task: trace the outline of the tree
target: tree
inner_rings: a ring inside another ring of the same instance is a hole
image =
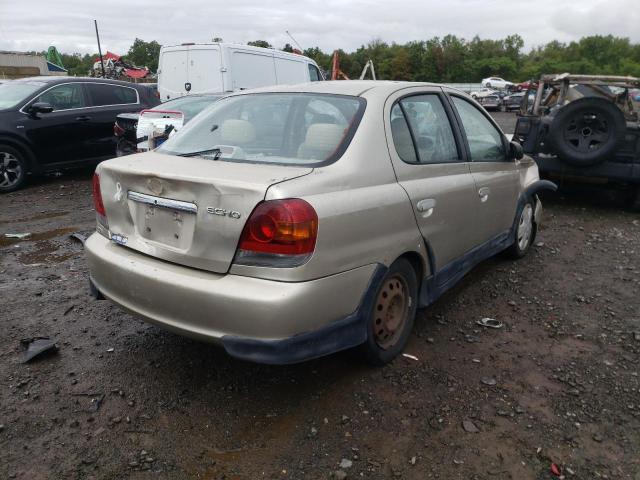
[[[161,45],[155,41],[146,42],[142,39],[136,38],[133,44],[126,55],[126,61],[140,67],[146,66],[152,71],[157,71]]]
[[[254,40],[256,41],[251,41],[247,43],[247,45],[252,46],[264,48],[272,48],[272,45],[267,42],[268,41],[262,40]]]

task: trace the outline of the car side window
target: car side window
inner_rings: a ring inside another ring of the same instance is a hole
[[[459,114],[469,146],[472,161],[477,162],[496,162],[505,161],[507,157],[503,141],[503,135],[487,118],[483,113],[469,102],[457,96],[453,96],[453,102]]]
[[[317,81],[321,81],[322,79],[320,75],[319,71],[317,67],[311,64],[308,64],[308,66],[310,77],[310,81],[312,82]]]
[[[84,97],[82,85],[79,83],[71,83],[56,86],[45,92],[35,99],[34,103],[39,102],[47,103],[51,105],[55,111],[72,109],[77,108],[82,108],[87,106]]]
[[[460,160],[452,128],[440,97],[435,94],[409,96],[401,100],[392,111],[392,132],[398,153],[403,160],[412,163],[416,162],[415,157],[415,150],[417,149],[417,163],[426,164],[459,162]],[[404,125],[409,131],[409,139],[412,143],[413,158],[408,150],[406,144],[406,131],[402,132],[403,125],[398,119],[398,109],[405,121]],[[405,155],[400,154],[399,148],[402,148]],[[397,145],[401,141],[403,145]]]
[[[126,104],[134,104],[138,103],[138,94],[134,88],[106,84],[90,83],[86,85],[88,90],[92,105],[95,106],[119,105]]]
[[[418,163],[418,162],[412,139],[410,130],[404,115],[398,103],[396,103],[391,110],[391,132],[395,149],[401,159],[408,163]]]

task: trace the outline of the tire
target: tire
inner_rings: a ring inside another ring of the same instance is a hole
[[[418,282],[416,273],[409,261],[403,258],[399,258],[389,268],[377,290],[375,299],[367,318],[367,340],[360,348],[366,360],[371,364],[378,366],[386,365],[402,352],[407,343],[413,327],[418,303]]]
[[[549,129],[548,140],[554,151],[562,161],[572,166],[583,167],[592,166],[602,162],[612,156],[625,134],[626,128],[626,121],[622,112],[617,106],[608,100],[595,97],[585,97],[574,101],[559,109],[552,121]]]
[[[485,85],[486,88],[491,88],[491,83],[489,82],[488,81]]]
[[[23,153],[16,149],[8,145],[0,144],[0,193],[7,193],[17,190],[22,187],[26,179],[28,170],[28,164]]]
[[[537,226],[535,222],[535,200],[527,200],[519,211],[515,225],[516,231],[514,242],[507,250],[507,255],[514,259],[519,259],[524,257],[528,252],[535,239],[537,232]]]

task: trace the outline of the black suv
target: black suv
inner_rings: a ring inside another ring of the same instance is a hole
[[[144,85],[106,79],[66,77],[33,77],[0,84],[0,193],[16,190],[23,184],[28,173],[36,174],[92,164],[115,156],[116,140],[113,134],[113,126],[118,113],[135,112],[160,104],[152,89]]]

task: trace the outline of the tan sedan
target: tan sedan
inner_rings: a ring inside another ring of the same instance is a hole
[[[535,192],[555,185],[539,179],[536,164],[516,144],[510,143],[487,113],[469,97],[453,89],[430,84],[357,81],[341,81],[277,87],[238,93],[216,102],[155,151],[106,161],[98,166],[93,182],[98,231],[85,243],[93,293],[99,298],[105,297],[154,324],[181,334],[219,343],[234,357],[267,363],[293,363],[357,346],[372,363],[385,364],[401,352],[409,338],[417,308],[429,305],[479,262],[506,249],[515,257],[524,257],[535,236],[542,208]]]

